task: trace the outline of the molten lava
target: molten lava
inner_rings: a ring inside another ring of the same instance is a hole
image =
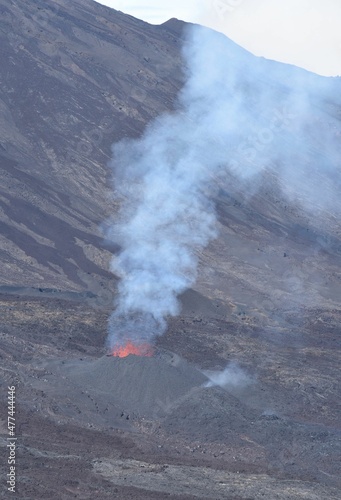
[[[133,355],[147,357],[152,357],[154,353],[154,349],[150,344],[146,343],[138,344],[131,341],[127,341],[125,345],[119,346],[114,348],[112,352],[113,356],[122,358],[126,357],[131,354]]]

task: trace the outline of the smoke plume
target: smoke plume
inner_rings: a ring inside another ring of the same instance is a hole
[[[107,231],[108,238],[120,246],[119,254],[113,257],[111,268],[120,278],[116,307],[110,321],[109,346],[122,344],[128,339],[144,343],[165,332],[167,317],[179,314],[178,296],[196,281],[198,252],[217,236],[217,224],[214,204],[212,200],[221,186],[232,194],[235,189],[250,197],[266,179],[274,176],[288,198],[315,215],[327,210],[339,211],[338,183],[340,178],[335,176],[340,156],[339,121],[331,109],[327,129],[324,123],[321,108],[340,85],[340,80],[320,77],[297,68],[255,57],[220,34],[205,28],[195,26],[189,28],[183,51],[188,80],[178,98],[175,111],[160,117],[148,126],[143,136],[137,140],[126,140],[114,145],[111,166],[114,172],[115,192],[122,202],[120,212],[115,222]]]

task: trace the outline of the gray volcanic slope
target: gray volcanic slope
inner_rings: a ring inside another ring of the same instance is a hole
[[[114,400],[124,408],[130,409],[146,416],[154,413],[158,401],[165,400],[171,404],[178,400],[189,392],[195,387],[199,387],[206,382],[207,378],[198,371],[183,362],[181,365],[173,366],[153,357],[140,357],[131,355],[126,358],[115,358],[111,356],[106,356],[99,359],[90,364],[84,363],[69,367],[66,372],[71,381],[84,388],[95,389],[96,393],[101,392],[111,393]]]
[[[260,190],[245,196],[236,185],[232,196],[227,179],[218,178],[212,194],[217,209],[219,237],[198,254],[199,266],[196,287],[182,294],[180,316],[169,319],[167,333],[156,340],[156,357],[116,359],[105,357],[105,338],[118,282],[109,270],[110,257],[117,249],[103,243],[98,225],[119,209],[118,195],[111,193],[109,162],[112,143],[123,138],[139,137],[150,120],[176,107],[176,97],[185,80],[181,55],[185,23],[174,19],[155,27],[89,0],[0,0],[0,267],[0,362],[0,445],[7,451],[7,386],[16,385],[17,403],[18,498],[59,500],[72,498],[87,499],[183,500],[340,499],[340,295],[340,221],[328,211],[316,219],[282,197],[275,172],[269,169]],[[245,65],[242,81],[243,93],[254,112],[261,109],[260,95],[272,95],[269,113],[281,107],[296,80],[306,82],[299,121],[304,124],[304,135],[295,121],[276,137],[289,155],[292,146],[306,138],[305,155],[293,158],[298,172],[303,165],[318,173],[321,165],[330,165],[335,173],[340,164],[341,108],[341,78],[322,78],[299,69],[253,57],[226,38],[226,56],[231,64],[242,55]],[[228,364],[226,388],[201,386],[206,379],[200,370],[222,371]],[[3,479],[9,471],[5,459],[0,464]],[[237,383],[242,374],[249,384]],[[253,79],[254,67],[262,68]]]
[[[0,293],[55,295],[56,291],[81,293],[96,304],[110,304],[115,291],[116,279],[109,271],[110,249],[102,241],[98,226],[118,209],[118,201],[111,193],[107,164],[112,143],[122,138],[138,136],[150,120],[173,107],[176,96],[184,81],[180,51],[184,23],[173,19],[161,26],[152,26],[88,0],[62,1],[10,1],[0,0],[0,66],[1,86],[0,91],[1,245],[2,279]],[[332,305],[339,282],[334,270],[341,243],[331,216],[317,222],[307,217],[280,196],[274,179],[269,178],[257,194],[248,199],[229,194],[228,186],[221,186],[216,195],[220,237],[199,255],[201,267],[196,291],[224,302],[228,308],[236,301],[244,312],[245,304],[252,304],[252,309],[266,308],[267,301],[276,302],[271,308],[303,300],[306,305]],[[314,147],[305,161],[314,163],[320,144],[337,136],[339,125],[339,79],[323,79],[327,91],[319,96],[314,95],[314,82],[321,82],[321,78],[282,64],[264,60],[262,77],[256,83],[263,91],[277,89],[278,102],[289,91],[292,79],[306,78],[309,103],[305,117]],[[241,49],[230,41],[227,53],[232,61],[239,56]],[[246,64],[251,69],[258,58],[244,54]],[[301,284],[305,276],[309,276],[309,287]]]
[[[174,98],[182,83],[178,33],[182,24],[177,22],[173,33],[172,23],[163,27],[154,27],[90,1],[54,2],[44,0],[10,2],[0,0],[0,68],[1,80],[0,103],[1,211],[1,260],[3,264],[2,283],[79,290],[88,288],[87,272],[93,274],[97,280],[108,280],[108,253],[102,246],[97,227],[115,207],[115,202],[108,198],[108,172],[106,165],[110,155],[110,146],[115,140],[139,135],[150,119],[171,108]]]

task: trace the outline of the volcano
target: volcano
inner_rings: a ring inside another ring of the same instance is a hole
[[[140,356],[123,350],[124,357],[106,355],[107,324],[118,292],[118,278],[110,270],[110,258],[120,252],[119,244],[104,240],[98,228],[108,216],[116,217],[124,192],[113,192],[108,165],[114,142],[138,138],[156,117],[177,110],[177,99],[188,74],[181,51],[186,24],[174,19],[156,27],[90,0],[0,0],[0,170],[1,279],[0,288],[1,331],[0,336],[2,415],[7,415],[7,387],[16,386],[18,409],[18,494],[24,498],[45,499],[91,498],[132,500],[257,499],[297,500],[340,499],[340,449],[339,370],[341,309],[340,304],[340,218],[332,216],[337,173],[340,164],[341,108],[341,78],[323,78],[294,67],[254,57],[226,38],[223,58],[228,69],[243,57],[240,85],[234,85],[236,102],[246,95],[246,106],[262,119],[261,129],[247,135],[241,148],[247,161],[259,156],[277,140],[281,154],[265,173],[260,187],[249,178],[249,191],[238,190],[236,179],[216,176],[210,197],[217,210],[218,238],[196,253],[199,265],[196,284],[180,296],[180,316],[169,318],[167,333],[156,338],[153,356]],[[284,197],[280,179],[273,172],[282,168],[283,156],[302,185],[302,197],[315,194],[311,184],[299,175],[303,170],[316,179],[330,169],[331,180],[321,199],[314,197],[317,217],[309,217],[295,197]],[[203,371],[221,372],[236,361],[256,383],[247,387],[208,387]],[[283,97],[291,95],[296,83],[301,82],[293,110],[283,109]],[[3,424],[0,439],[5,456],[9,431]],[[330,212],[318,211],[320,202],[328,200]],[[194,115],[185,126],[194,127],[201,123]],[[3,478],[9,472],[6,459],[1,464]],[[258,89],[270,99],[259,100]],[[203,156],[211,156],[203,141]],[[225,119],[224,109],[216,116]],[[213,59],[207,51],[207,65]]]
[[[111,402],[117,407],[140,415],[149,416],[155,415],[165,410],[164,405],[174,405],[190,394],[193,389],[199,388],[208,381],[207,377],[184,360],[174,355],[163,353],[159,353],[151,357],[131,354],[124,357],[104,356],[95,361],[64,364],[60,369],[59,373],[64,376],[73,384],[96,394],[103,393],[107,394],[107,400]]]

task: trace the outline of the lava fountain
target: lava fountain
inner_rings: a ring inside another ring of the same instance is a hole
[[[132,355],[140,356],[145,357],[152,357],[154,353],[154,348],[150,344],[146,343],[135,343],[131,341],[127,341],[124,345],[120,345],[113,348],[112,353],[113,356],[123,358]]]

